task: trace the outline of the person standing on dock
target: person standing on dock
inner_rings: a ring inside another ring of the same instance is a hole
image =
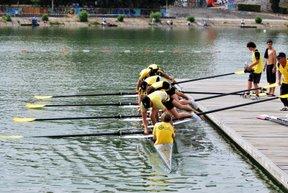
[[[280,52],[277,57],[278,62],[276,66],[277,70],[277,74],[278,84],[281,85],[280,90],[280,95],[288,94],[288,64],[286,56],[286,54],[282,52]],[[281,110],[282,111],[288,111],[288,99],[286,98],[280,98],[280,99],[284,106]]]
[[[245,72],[250,72],[247,85],[247,89],[252,89],[252,85],[253,83],[253,88],[257,89],[255,92],[256,96],[253,98],[251,99],[259,99],[259,91],[257,88],[259,88],[258,84],[259,84],[261,78],[261,74],[264,68],[263,58],[261,57],[260,53],[256,48],[256,44],[253,42],[249,42],[247,43],[247,47],[252,53],[252,62],[247,66],[245,66]],[[245,97],[249,94],[245,92],[244,97]]]
[[[175,130],[172,124],[171,125],[172,118],[170,114],[168,113],[163,113],[161,117],[161,122],[155,124],[153,130],[153,137],[155,141],[154,145],[163,144],[173,144],[173,143],[175,136]]]
[[[264,71],[266,68],[266,73],[267,81],[269,84],[273,84],[276,83],[276,50],[272,47],[273,43],[274,42],[270,39],[268,39],[267,42],[267,48],[265,52],[264,57],[266,59]],[[268,96],[275,96],[275,87],[270,87],[272,88],[269,88]]]

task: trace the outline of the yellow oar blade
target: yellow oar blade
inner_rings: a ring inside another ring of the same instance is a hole
[[[283,94],[285,95],[280,95],[279,98],[288,98],[288,94]]]
[[[46,106],[46,105],[39,104],[27,103],[26,106],[26,108],[31,109],[40,109]]]
[[[43,100],[52,98],[54,96],[35,96],[33,97],[39,100]]]
[[[32,122],[36,119],[34,118],[24,118],[16,117],[12,119],[14,120],[12,121],[20,123],[25,122]]]
[[[241,75],[245,74],[244,70],[241,70],[234,72],[236,75]]]
[[[0,135],[0,141],[15,140],[17,140],[23,138],[23,136],[19,135]]]

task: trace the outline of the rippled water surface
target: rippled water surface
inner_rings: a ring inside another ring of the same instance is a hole
[[[234,29],[230,30],[194,29],[181,31],[152,29],[143,30],[99,29],[63,29],[59,28],[45,29],[35,29],[25,28],[13,29],[8,28],[0,30],[0,77],[0,101],[1,135],[23,135],[22,140],[0,140],[0,192],[120,192],[144,192],[148,191],[187,192],[279,192],[280,190],[261,172],[206,123],[190,123],[179,127],[176,140],[178,152],[174,154],[172,172],[168,173],[149,142],[144,139],[125,139],[117,137],[93,137],[60,139],[34,138],[30,136],[85,133],[123,129],[130,130],[140,129],[140,123],[120,120],[85,120],[18,123],[13,123],[12,118],[16,116],[46,118],[52,117],[134,115],[137,109],[114,107],[74,107],[48,108],[41,110],[28,110],[23,106],[28,102],[34,102],[33,95],[49,95],[129,91],[135,84],[139,71],[151,63],[158,63],[167,71],[179,79],[199,77],[230,72],[243,67],[244,62],[250,60],[250,55],[246,48],[247,41],[253,40],[259,45],[260,51],[264,51],[266,38],[274,38],[276,50],[287,51],[287,33],[282,31],[242,30]],[[92,97],[55,99],[45,102],[45,104],[72,104],[122,102],[135,102],[133,98],[114,96],[112,97]],[[230,76],[227,80],[237,78]]]

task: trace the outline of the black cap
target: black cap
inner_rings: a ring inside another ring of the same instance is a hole
[[[277,59],[282,58],[286,58],[286,54],[282,52],[281,52],[277,55]]]
[[[147,109],[151,107],[150,102],[150,98],[147,96],[146,96],[141,100],[143,101],[141,101],[144,108]]]
[[[273,43],[272,39],[268,39],[266,43]]]

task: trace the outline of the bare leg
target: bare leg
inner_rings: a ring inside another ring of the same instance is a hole
[[[170,109],[172,110],[167,110],[177,119],[191,118],[192,116],[192,114],[190,113],[184,112],[178,113],[180,112],[176,112],[178,111],[174,108]]]
[[[257,83],[253,83],[254,88],[256,89],[255,92],[256,96],[259,96],[259,88],[258,90],[259,87]]]
[[[186,105],[184,105],[179,102],[175,100],[172,101],[173,104],[176,108],[188,111],[192,111],[194,110],[190,107],[192,106]]]
[[[248,90],[252,88],[252,81],[248,81],[247,84],[247,88]]]
[[[173,101],[175,100],[181,104],[183,105],[187,105],[191,104],[191,101],[187,100],[188,99],[180,98],[177,94],[173,94],[175,95],[172,95]]]

